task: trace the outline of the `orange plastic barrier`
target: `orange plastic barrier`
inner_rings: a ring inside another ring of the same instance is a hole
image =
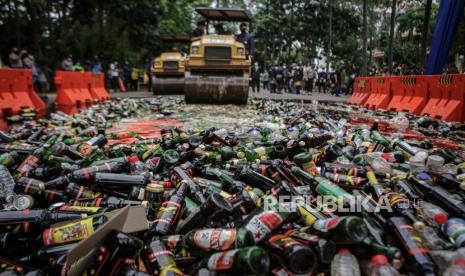
[[[7,117],[18,114],[21,109],[26,107],[38,110],[38,118],[42,118],[45,114],[45,104],[40,98],[34,90],[31,70],[27,69],[0,69],[0,120],[2,121]],[[6,128],[6,122],[0,123],[0,128]]]
[[[391,101],[386,108],[391,111],[400,111],[409,112],[418,115],[420,115],[427,102],[429,97],[428,88],[428,78],[424,76],[400,76],[396,77],[390,77],[390,81],[392,82],[393,92],[393,96]]]
[[[55,77],[55,83],[57,88],[56,105],[57,110],[61,111],[65,113],[70,114],[77,113],[80,109],[85,108],[91,104],[93,100],[90,90],[90,80],[87,76],[87,73],[79,72],[57,71]]]
[[[463,122],[465,118],[464,99],[465,101],[465,75],[461,74],[456,74],[452,75],[437,75],[427,76],[430,95],[428,102],[420,113],[422,115],[426,114],[434,118],[441,119],[445,121],[459,121]]]
[[[354,91],[351,97],[348,101],[349,104],[362,105],[365,103],[368,98],[370,94],[371,86],[371,82],[372,78],[370,77],[359,77],[355,79],[354,86]]]
[[[88,74],[88,80],[90,84],[90,93],[94,100],[103,101],[110,100],[110,97],[108,92],[105,88],[104,81],[104,74],[102,73],[85,73]]]
[[[393,84],[396,84],[390,79],[393,77],[373,77],[371,84],[371,92],[365,103],[363,104],[366,108],[373,109],[386,109],[392,98],[393,92]]]

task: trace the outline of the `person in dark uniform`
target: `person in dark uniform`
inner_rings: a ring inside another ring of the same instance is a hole
[[[215,31],[218,35],[229,35],[230,33],[224,29],[224,25],[221,23],[219,23],[214,25]]]
[[[256,91],[257,93],[260,92],[260,76],[261,70],[259,65],[258,62],[255,62],[251,70],[251,82],[252,90],[255,94]]]
[[[205,22],[206,21],[198,21],[197,24],[196,28],[190,33],[190,39],[192,40],[196,40],[200,39],[200,37],[204,34]]]
[[[296,94],[300,94],[300,92],[302,88],[303,73],[303,69],[300,65],[296,65],[293,71],[293,78]]]
[[[248,31],[247,24],[245,23],[241,23],[240,26],[241,33],[236,35],[236,39],[244,44],[247,51],[247,54],[249,58],[252,58],[254,51],[254,46],[255,48],[253,36],[246,31]]]

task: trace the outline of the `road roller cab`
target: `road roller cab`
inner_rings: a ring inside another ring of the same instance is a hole
[[[238,41],[234,35],[216,34],[209,34],[207,33],[191,42],[189,56],[186,61],[185,68],[185,99],[186,103],[238,104],[246,104],[248,99],[249,81],[251,62],[247,54],[244,43]],[[246,22],[251,20],[248,11],[241,9],[197,8],[195,10],[209,21],[219,21]]]
[[[153,91],[154,95],[169,94],[182,94],[184,91],[184,80],[185,68],[186,54],[173,48],[172,50],[164,52],[159,56],[155,58],[152,67],[152,77]],[[164,35],[160,37],[163,42],[178,43],[186,43],[190,41],[189,37],[184,35]]]

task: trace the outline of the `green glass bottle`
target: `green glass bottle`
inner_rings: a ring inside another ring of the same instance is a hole
[[[354,244],[362,242],[368,235],[368,231],[362,219],[358,217],[354,216],[347,216],[343,217],[337,217],[320,220],[318,220],[311,226],[317,233],[321,234],[330,240],[338,244]]]

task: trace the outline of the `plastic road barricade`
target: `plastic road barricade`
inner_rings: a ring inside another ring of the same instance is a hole
[[[369,77],[359,77],[355,79],[354,86],[354,91],[351,97],[348,101],[349,104],[359,105],[363,105],[369,97],[371,88],[370,84],[373,78]]]
[[[423,76],[401,76],[397,77],[389,77],[392,83],[393,91],[393,95],[392,99],[387,108],[388,110],[393,111],[400,111],[409,112],[418,115],[420,115],[427,101],[429,96],[428,85],[427,77]]]
[[[465,118],[464,114],[465,110],[464,108],[465,92],[465,75],[461,74],[455,74],[453,75],[437,75],[427,76],[428,84],[429,84],[430,96],[428,101],[421,113],[421,115],[428,115],[434,118],[446,121],[458,121],[463,122]]]
[[[18,114],[22,108],[29,108],[38,110],[38,118],[42,118],[45,114],[45,104],[33,89],[32,72],[28,69],[0,69],[0,119],[3,123],[0,123],[0,128],[5,128],[6,124],[4,121],[7,117]]]
[[[110,100],[110,97],[108,92],[105,88],[104,83],[104,74],[102,73],[85,73],[88,74],[88,78],[90,83],[90,92],[93,99],[99,101],[103,101]]]
[[[87,73],[79,72],[57,71],[55,77],[55,83],[57,88],[56,105],[57,110],[61,111],[68,114],[78,113],[79,109],[85,108],[91,104],[93,100],[91,95],[89,82],[87,77]]]
[[[364,104],[365,107],[371,109],[386,109],[392,98],[393,92],[393,86],[394,82],[390,81],[392,77],[374,77],[371,82],[371,91],[369,96]]]

